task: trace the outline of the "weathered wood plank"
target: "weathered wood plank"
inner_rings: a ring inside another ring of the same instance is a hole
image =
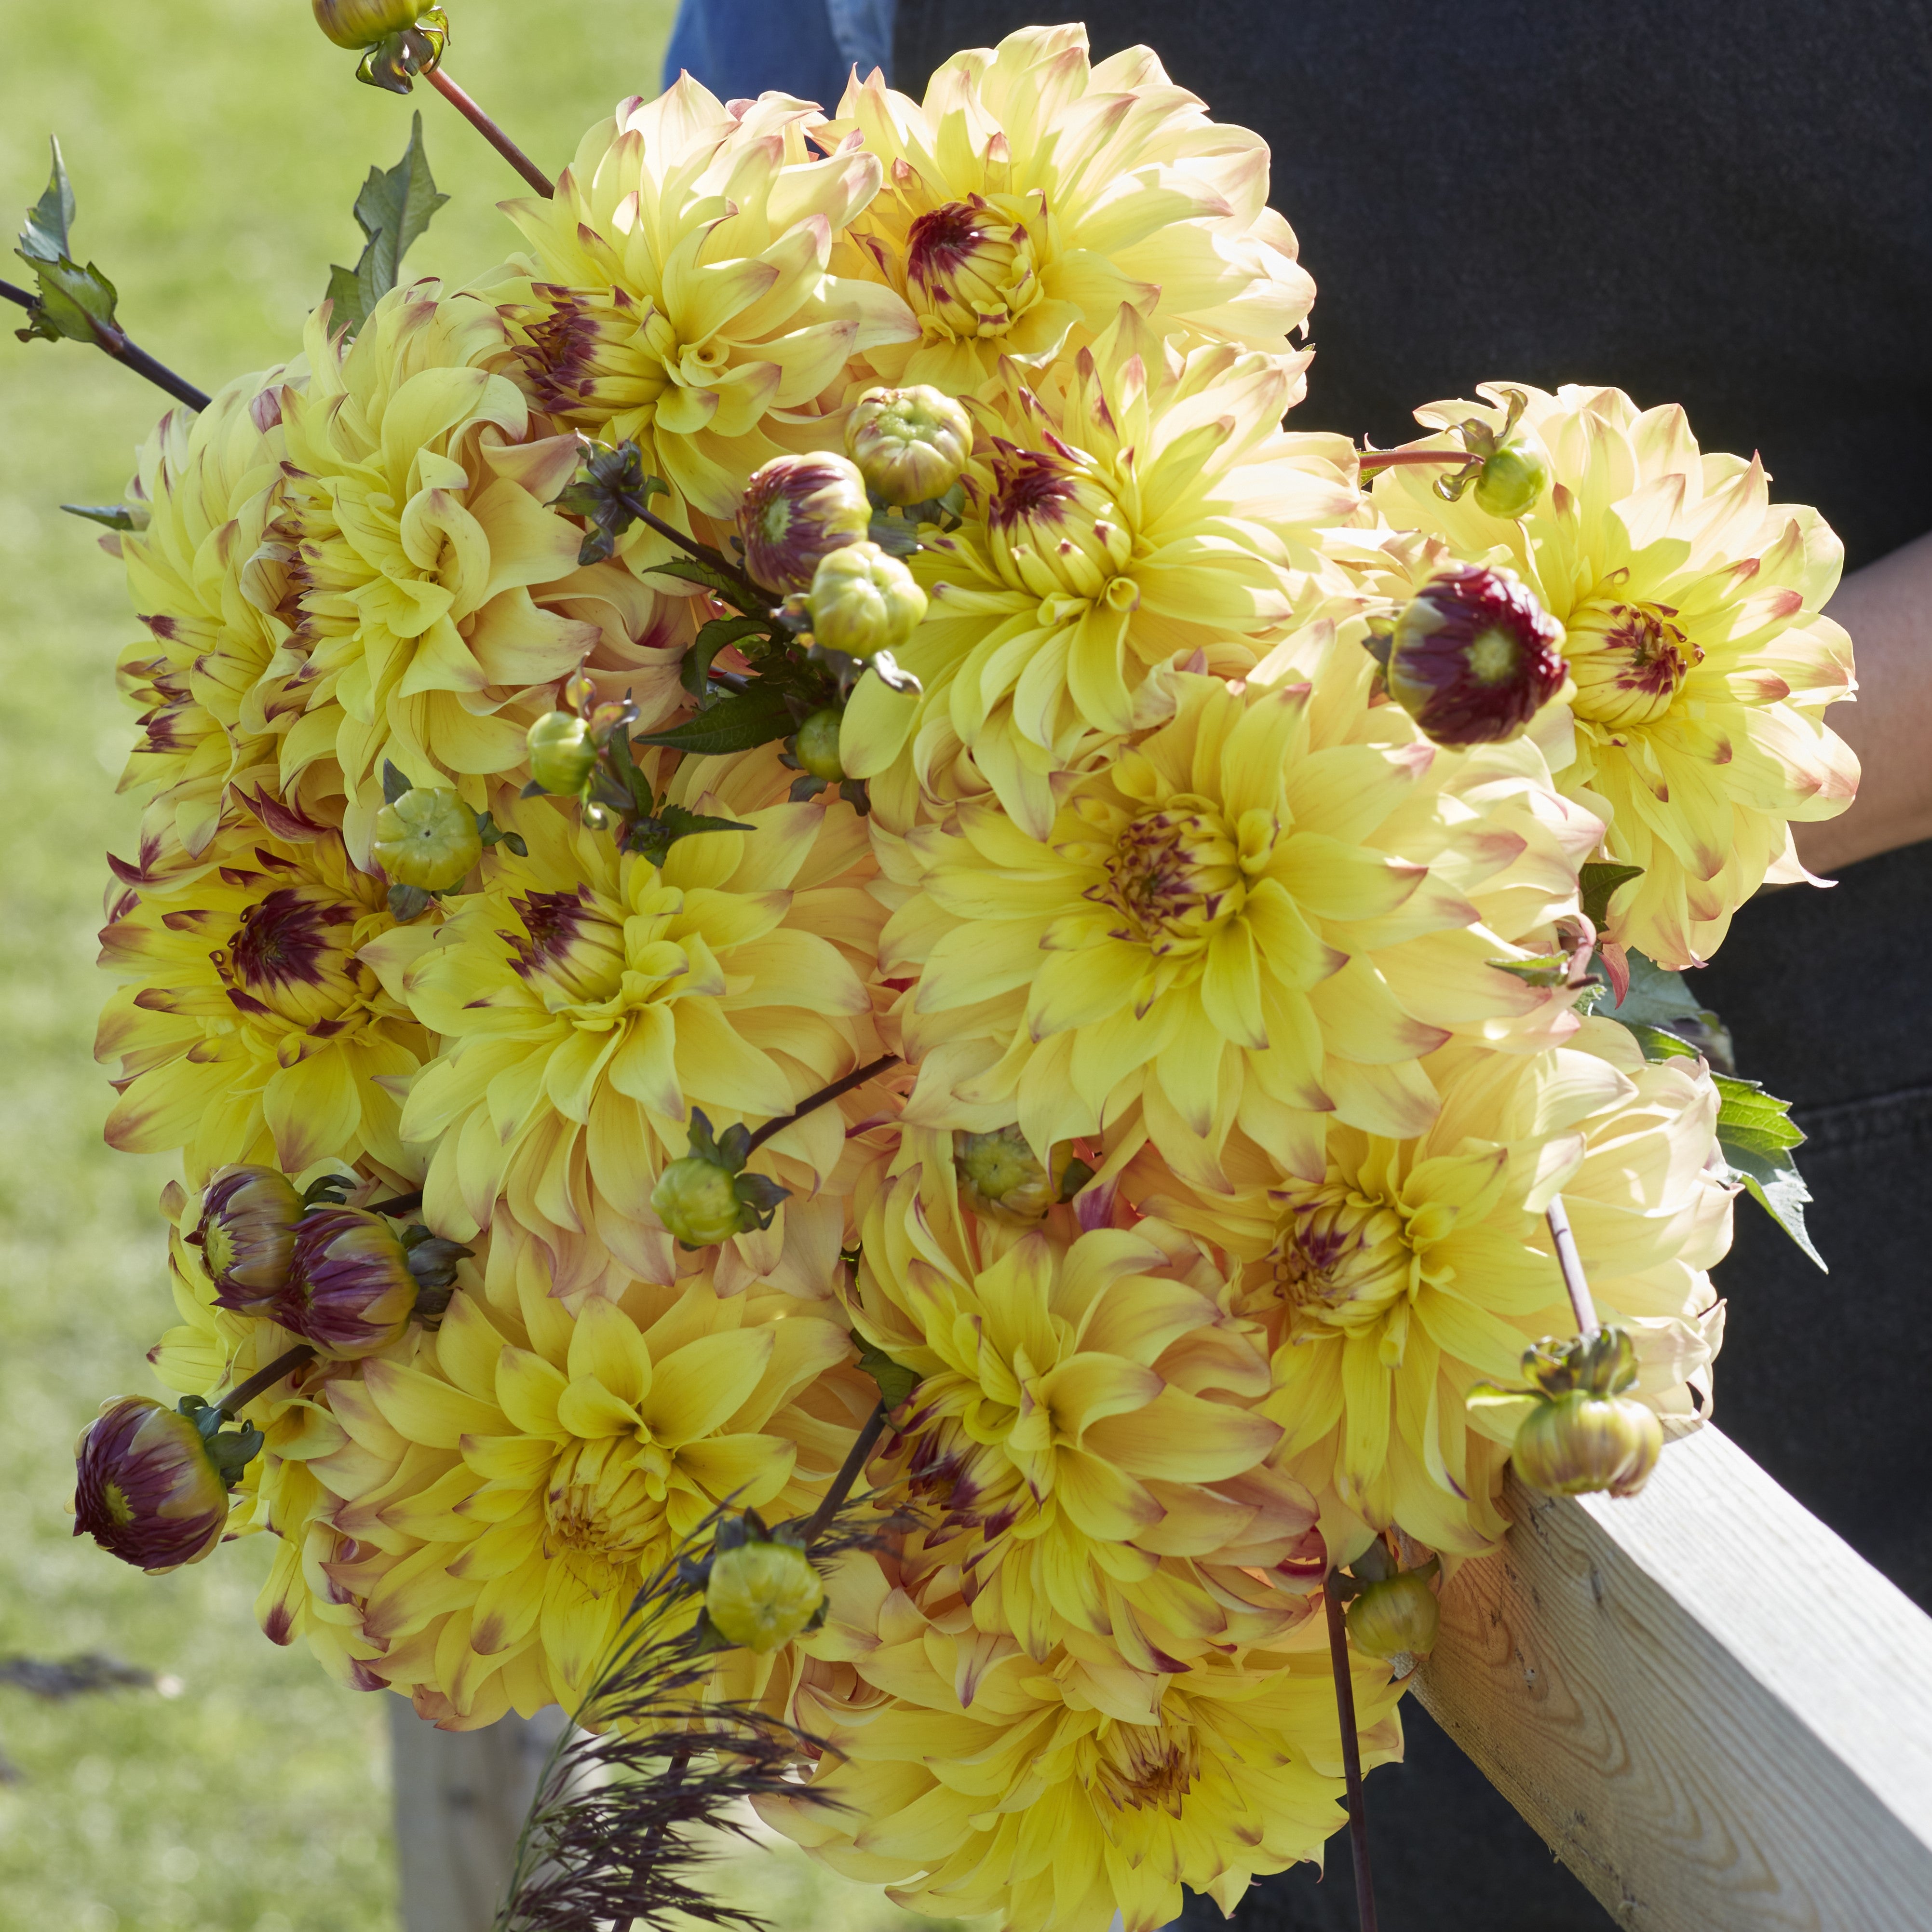
[[[480,1731],[443,1732],[419,1719],[406,1700],[388,1697],[395,1829],[400,1884],[400,1922],[404,1932],[490,1932],[508,1877],[514,1843],[547,1754],[564,1721],[561,1713],[551,1710],[528,1722],[512,1716]]]
[[[1714,1429],[1669,1447],[1645,1492],[1634,1501],[1550,1499],[1512,1482],[1508,1505],[1517,1525],[1502,1557],[1464,1568],[1444,1592],[1442,1637],[1418,1687],[1430,1711],[1622,1924],[1650,1932],[1923,1932],[1932,1928],[1932,1622]]]

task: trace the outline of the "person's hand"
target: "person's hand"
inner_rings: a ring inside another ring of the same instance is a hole
[[[1849,809],[1832,820],[1793,825],[1798,856],[1814,872],[1828,873],[1865,857],[1932,837],[1932,532],[1845,578],[1827,611],[1853,638],[1858,687],[1856,703],[1832,706],[1826,721],[1849,742],[1862,761],[1862,773],[1858,796]]]

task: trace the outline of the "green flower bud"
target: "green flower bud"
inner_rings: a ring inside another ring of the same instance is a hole
[[[862,476],[855,464],[836,453],[779,456],[761,466],[748,479],[737,520],[747,572],[756,583],[781,594],[808,590],[821,560],[837,549],[866,537],[872,512]]]
[[[1550,1494],[1573,1495],[1606,1491],[1616,1496],[1633,1496],[1641,1489],[1658,1460],[1663,1442],[1660,1421],[1653,1410],[1633,1396],[1596,1396],[1579,1389],[1535,1406],[1518,1431],[1513,1453],[1517,1471],[1528,1484]]]
[[[1551,482],[1551,464],[1539,440],[1526,431],[1510,439],[1484,460],[1474,491],[1476,504],[1487,514],[1513,521],[1527,515],[1542,496]]]
[[[724,1168],[699,1155],[688,1155],[671,1162],[664,1170],[652,1192],[652,1207],[668,1232],[688,1249],[702,1248],[729,1239],[742,1230],[743,1216],[733,1174]]]
[[[746,1541],[716,1556],[711,1564],[705,1598],[706,1612],[712,1626],[730,1642],[758,1652],[769,1652],[788,1642],[805,1629],[818,1612],[825,1597],[823,1582],[804,1550],[790,1541]]]
[[[429,0],[312,0],[314,17],[323,32],[334,44],[347,49],[361,49],[376,46],[390,35],[410,28],[425,10]]]
[[[954,1132],[954,1162],[958,1178],[961,1204],[974,1213],[1010,1226],[1029,1226],[1041,1220],[1058,1197],[1052,1178],[1033,1150],[1016,1124],[986,1133]],[[1054,1152],[1071,1152],[1065,1145]]]
[[[826,707],[809,714],[800,725],[796,734],[795,757],[799,767],[812,776],[829,783],[841,782],[846,777],[839,757],[839,746],[842,712],[836,708]]]
[[[459,886],[481,856],[482,845],[476,815],[452,789],[415,787],[378,811],[374,823],[371,853],[392,883],[430,892],[447,891]]]
[[[1408,1570],[1372,1583],[1350,1603],[1345,1614],[1348,1632],[1354,1648],[1366,1654],[1387,1660],[1426,1655],[1436,1643],[1439,1625],[1439,1604],[1426,1575],[1420,1570]]]
[[[548,792],[566,796],[578,794],[595,765],[598,752],[585,719],[572,712],[556,710],[538,718],[526,734],[526,749],[532,781]]]
[[[871,542],[857,542],[830,554],[820,562],[812,583],[807,604],[814,635],[819,645],[861,659],[903,646],[925,616],[928,599],[903,563]]]
[[[188,1242],[199,1247],[219,1306],[244,1311],[272,1299],[286,1281],[293,1253],[296,1226],[304,1209],[303,1198],[283,1174],[270,1168],[238,1165],[218,1172],[204,1193],[201,1220]]]
[[[929,386],[900,389],[878,387],[860,396],[847,423],[846,445],[871,490],[889,505],[902,507],[940,497],[958,479],[970,454],[973,440],[972,421],[962,404]]]

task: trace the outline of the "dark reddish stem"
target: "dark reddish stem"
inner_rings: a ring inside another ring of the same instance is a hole
[[[197,412],[206,408],[211,399],[208,395],[182,378],[134,343],[118,327],[89,318],[95,344],[109,356]],[[0,297],[31,310],[38,306],[38,298],[30,292],[0,280]]]
[[[644,499],[629,492],[621,492],[617,500],[647,526],[730,580],[738,587],[742,614],[751,616],[770,607],[772,598],[719,551],[686,535],[649,508]]]
[[[789,1114],[768,1122],[752,1135],[746,1148],[746,1156],[778,1133],[820,1107],[861,1085],[886,1068],[897,1063],[899,1056],[889,1053],[854,1070],[846,1076],[811,1095]]]
[[[1463,465],[1474,459],[1467,450],[1444,450],[1438,451],[1364,451],[1358,452],[1358,467],[1366,469],[1414,464],[1445,463]]]
[[[462,114],[537,194],[547,199],[554,197],[554,184],[472,97],[438,66],[425,70],[423,76]]]
[[[1575,1239],[1560,1195],[1552,1197],[1545,1214],[1580,1333],[1586,1338],[1596,1336],[1601,1328]]]
[[[820,1535],[844,1503],[885,1427],[887,1418],[886,1404],[881,1400],[860,1433],[825,1496],[805,1526],[805,1538],[807,1547]]]
[[[1324,1592],[1333,1672],[1335,1681],[1349,1818],[1360,1932],[1379,1932],[1374,1900],[1354,1695],[1342,1604],[1334,1587],[1334,1576],[1332,1571]]]
[[[306,1343],[295,1346],[220,1399],[217,1406],[224,1414],[235,1418],[253,1400],[314,1357],[317,1351]]]

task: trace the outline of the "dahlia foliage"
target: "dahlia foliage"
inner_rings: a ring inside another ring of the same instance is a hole
[[[1845,807],[1858,771],[1821,714],[1853,688],[1848,641],[1825,616],[1840,549],[1815,512],[1775,502],[1759,464],[1700,452],[1682,414],[1601,388],[1486,385],[1394,452],[1294,429],[1312,290],[1253,134],[1217,124],[1143,47],[1097,62],[1066,26],[957,56],[916,101],[856,75],[835,112],[776,94],[723,104],[689,78],[594,128],[548,196],[506,204],[526,250],[466,288],[407,278],[317,308],[295,359],[161,419],[112,536],[144,634],[121,665],[143,730],[124,782],[147,799],[135,858],[111,862],[100,1054],[116,1070],[112,1143],[183,1160],[166,1203],[176,1321],[149,1358],[182,1406],[116,1401],[82,1438],[76,1529],[155,1572],[259,1530],[280,1545],[259,1611],[268,1636],[455,1730],[556,1702],[599,1725],[598,1679],[640,1588],[697,1551],[711,1690],[789,1740],[762,1808],[828,1864],[932,1915],[996,1914],[1019,1932],[1163,1925],[1188,1886],[1232,1908],[1252,1877],[1321,1854],[1342,1823],[1344,1758],[1396,1756],[1401,1682],[1432,1640],[1440,1575],[1498,1548],[1512,1450],[1550,1487],[1630,1489],[1707,1408],[1723,1314],[1709,1281],[1744,1184],[1803,1234],[1782,1109],[1741,1080],[1683,981],[1765,882],[1803,880],[1789,828]],[[1326,1598],[1348,1601],[1355,1738],[1340,1735]],[[430,16],[377,48],[428,65],[444,29]],[[1567,1227],[1594,1298],[1558,1264]]]

